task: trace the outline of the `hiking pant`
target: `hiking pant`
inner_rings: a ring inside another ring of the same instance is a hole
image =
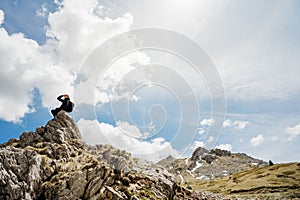
[[[63,109],[59,107],[60,108],[57,108],[53,110],[51,110],[52,115],[55,117],[58,113],[59,112]]]

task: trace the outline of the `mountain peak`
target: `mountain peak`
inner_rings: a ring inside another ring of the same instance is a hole
[[[208,150],[202,147],[199,147],[195,149],[192,155],[191,160],[193,161],[197,160],[203,156],[208,153]]]
[[[235,153],[231,153],[230,151],[218,149],[214,149],[208,150],[202,147],[197,147],[194,151],[191,158],[178,159],[166,158],[157,163],[161,165],[168,169],[170,173],[176,176],[178,181],[183,182],[186,180],[210,180],[227,176],[234,173],[242,170],[246,170],[251,169],[254,167],[264,166],[268,164],[261,160],[253,158],[245,154]]]
[[[82,148],[85,144],[81,136],[78,128],[76,124],[70,116],[65,111],[61,111],[51,120],[43,127],[38,127],[35,132],[25,132],[21,134],[19,140],[14,138],[3,144],[0,146],[8,146],[13,145],[19,147],[24,148],[28,146],[36,147],[42,143],[63,144],[67,144],[72,147]]]

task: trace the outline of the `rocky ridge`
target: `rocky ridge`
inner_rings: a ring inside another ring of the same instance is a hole
[[[229,151],[217,149],[208,150],[199,146],[193,153],[191,158],[181,159],[176,159],[170,156],[158,162],[157,164],[163,166],[178,179],[176,180],[182,183],[199,180],[212,180],[230,175],[237,172],[251,169],[255,167],[267,166],[267,163],[261,160],[253,158],[245,154],[239,153],[232,153]]]
[[[81,137],[77,126],[69,115],[62,110],[56,117],[48,122],[45,127],[38,127],[35,132],[26,132],[21,135],[19,139],[12,139],[6,143],[0,145],[0,199],[114,199],[222,199],[222,196],[203,192],[196,192],[178,184],[175,176],[170,173],[162,166],[158,166],[153,163],[132,158],[127,152],[117,149],[109,145],[102,145],[90,146],[84,143]]]

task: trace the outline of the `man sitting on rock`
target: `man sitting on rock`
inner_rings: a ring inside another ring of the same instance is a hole
[[[58,113],[59,112],[62,110],[66,111],[67,112],[72,112],[72,111],[74,107],[74,103],[70,101],[70,99],[68,95],[66,94],[65,94],[58,96],[57,99],[58,100],[63,103],[62,104],[60,107],[53,110],[51,110],[52,115],[55,117]]]

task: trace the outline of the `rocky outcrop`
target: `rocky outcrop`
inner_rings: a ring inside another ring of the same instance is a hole
[[[206,161],[207,163],[211,164],[213,160],[217,159],[217,157],[227,156],[231,156],[231,152],[226,150],[217,149],[213,149],[209,151],[202,147],[198,147],[193,153],[191,159],[192,162],[190,166],[188,167],[191,169],[195,167],[197,162],[200,160]]]
[[[48,122],[45,127],[38,127],[35,132],[26,132],[21,135],[19,139],[12,139],[0,146],[0,199],[92,199],[198,199],[219,199],[222,197],[202,192],[197,192],[178,185],[176,178],[163,167],[150,162],[131,158],[130,154],[124,151],[115,148],[109,145],[88,146],[83,141],[76,125],[70,116],[62,110],[56,117]]]
[[[126,173],[131,171],[133,167],[134,163],[134,161],[129,153],[123,150],[118,149],[113,147],[113,146],[106,144],[107,145],[102,145],[88,146],[88,151],[97,158],[97,160],[101,161],[107,164],[108,165],[112,166],[116,169],[122,171]]]
[[[37,199],[42,195],[43,191],[44,183],[48,181],[60,172],[60,163],[61,163],[77,156],[83,152],[85,145],[80,136],[77,126],[67,113],[62,112],[52,120],[48,122],[46,126],[37,128],[35,132],[26,132],[21,135],[19,140],[15,139],[12,139],[6,143],[1,145],[0,152],[0,199]]]
[[[183,183],[191,181],[204,180],[212,180],[218,178],[224,177],[239,171],[251,169],[254,167],[263,166],[267,165],[267,163],[261,160],[253,158],[245,154],[237,153],[236,154],[226,150],[216,149],[208,150],[202,147],[197,147],[190,158],[182,159],[175,159],[167,158],[160,161],[157,164],[164,166],[171,173],[176,177],[178,182]]]
[[[201,147],[197,147],[199,148],[196,148],[192,155],[191,159],[192,161],[196,161],[200,159],[209,152],[207,149]]]

